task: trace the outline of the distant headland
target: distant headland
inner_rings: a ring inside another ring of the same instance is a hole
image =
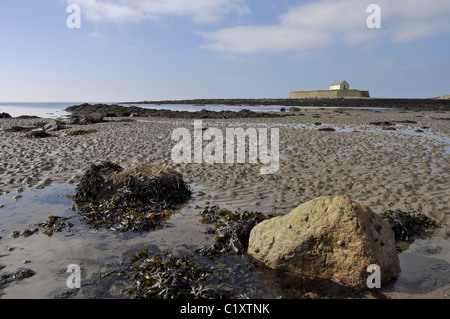
[[[371,108],[375,107],[382,108],[395,108],[419,110],[450,110],[450,95],[444,95],[440,97],[432,98],[371,98],[369,91],[363,90],[350,89],[350,84],[345,80],[340,81],[335,81],[329,86],[329,90],[303,91],[295,91],[290,93],[289,98],[238,98],[204,99],[171,100],[155,101],[123,102],[119,104],[137,105],[138,104],[151,104],[155,105],[170,104],[209,105],[260,106],[276,105],[294,107],[348,107]]]
[[[432,98],[345,98],[341,97],[339,98],[304,98],[300,99],[284,98],[233,98],[211,99],[197,99],[175,100],[144,101],[136,102],[121,102],[120,104],[138,105],[141,104],[150,104],[159,105],[168,104],[215,105],[232,105],[253,106],[276,105],[294,107],[296,106],[301,107],[313,106],[328,107],[371,107],[400,108],[414,110],[450,110],[450,99]]]

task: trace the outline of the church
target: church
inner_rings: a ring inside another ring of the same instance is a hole
[[[349,90],[350,88],[350,86],[348,82],[344,80],[342,81],[334,81],[330,86],[330,90]]]

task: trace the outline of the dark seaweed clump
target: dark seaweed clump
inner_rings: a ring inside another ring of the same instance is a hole
[[[68,136],[76,136],[92,134],[98,132],[97,130],[83,130],[79,129],[81,130],[75,130],[67,133]]]
[[[48,133],[44,130],[36,130],[38,131],[33,131],[21,137],[24,138],[33,139],[37,139],[51,137],[52,135]]]
[[[82,209],[83,222],[88,225],[96,229],[106,228],[115,231],[125,232],[130,231],[143,233],[144,232],[162,228],[164,221],[166,221],[170,215],[169,210],[151,210],[147,207],[139,207],[129,206],[118,203],[114,197],[113,199],[104,201],[99,204],[90,204]]]
[[[404,212],[400,210],[390,210],[381,214],[382,218],[390,223],[395,234],[395,239],[405,241],[412,241],[417,238],[423,239],[429,237],[429,230],[438,227],[438,223],[434,220],[422,213],[408,212]]]
[[[242,254],[246,252],[248,245],[251,230],[259,223],[266,219],[276,216],[275,214],[266,215],[260,212],[250,212],[246,211],[242,213],[229,211],[229,210],[219,208],[217,205],[212,207],[207,207],[200,213],[202,217],[201,221],[205,224],[215,223],[214,229],[210,229],[208,232],[216,235],[214,244],[211,246],[203,246],[197,251],[202,255],[210,257],[219,256],[223,254]]]
[[[16,270],[17,271],[11,272],[6,272],[1,274],[0,277],[0,289],[4,288],[10,283],[28,278],[33,276],[37,273],[36,272],[30,269],[21,267]]]
[[[72,217],[63,217],[50,215],[46,221],[35,225],[43,229],[43,234],[51,237],[55,232],[70,231],[74,224],[68,221]],[[38,233],[40,229],[37,228],[33,229],[26,229],[21,232],[19,231],[14,231],[10,234],[12,238],[17,238],[21,236],[26,238]]]
[[[30,131],[34,129],[34,127],[30,127],[16,126],[12,126],[11,128],[5,129],[5,132],[26,132]]]
[[[221,287],[207,282],[213,273],[211,269],[204,267],[199,263],[191,260],[187,254],[180,257],[176,257],[170,252],[166,252],[162,254],[157,254],[152,257],[152,253],[145,249],[141,249],[137,255],[130,255],[131,266],[130,267],[129,277],[133,282],[133,286],[128,289],[128,294],[134,299],[220,299],[229,298],[233,296],[232,292]]]
[[[95,198],[96,194],[102,187],[102,183],[104,180],[100,174],[102,170],[110,170],[114,172],[119,172],[123,170],[119,165],[109,162],[101,162],[99,165],[91,164],[85,172],[76,188],[76,194],[74,198],[77,202],[91,201]]]
[[[61,232],[64,230],[70,231],[70,230],[74,225],[73,223],[68,221],[72,217],[66,217],[56,216],[50,215],[46,221],[38,224],[36,225],[42,228],[43,228],[43,234],[49,236],[47,237],[51,237],[55,232]]]
[[[109,162],[103,162],[97,165],[92,164],[82,177],[76,189],[76,193],[73,198],[78,205],[84,218],[84,222],[96,228],[105,228],[120,231],[128,231],[141,232],[159,228],[169,215],[169,211],[188,200],[192,194],[189,187],[183,180],[180,174],[174,171],[168,170],[149,164],[140,164],[125,171],[119,165]]]

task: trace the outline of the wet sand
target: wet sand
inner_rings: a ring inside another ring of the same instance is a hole
[[[437,264],[428,259],[437,259],[440,268],[450,263],[448,237],[450,233],[449,166],[450,127],[448,123],[449,112],[426,111],[422,112],[404,111],[326,110],[302,110],[297,116],[261,119],[203,119],[203,127],[216,127],[225,132],[226,127],[278,127],[280,131],[280,164],[278,172],[272,175],[260,175],[261,164],[175,164],[171,158],[171,149],[177,142],[170,140],[173,129],[184,127],[193,130],[193,119],[135,118],[135,122],[112,122],[78,126],[56,132],[54,137],[32,140],[20,138],[26,133],[9,133],[0,129],[0,203],[2,220],[0,231],[2,250],[11,244],[16,246],[29,245],[30,241],[23,238],[14,240],[7,238],[11,230],[22,230],[30,224],[11,213],[20,210],[21,201],[30,205],[30,196],[39,189],[50,189],[59,185],[73,189],[88,164],[108,160],[125,167],[144,162],[165,165],[182,173],[185,180],[200,189],[192,202],[173,220],[180,226],[153,232],[144,237],[146,241],[150,238],[158,245],[188,250],[207,240],[195,214],[206,205],[217,204],[225,208],[266,212],[287,213],[300,204],[318,196],[348,194],[355,200],[366,204],[378,213],[393,209],[421,212],[439,221],[442,226],[435,232],[436,240],[427,242],[426,248],[413,248],[423,242],[419,240],[399,256],[405,262],[398,283],[388,294],[394,298],[448,298],[450,288],[447,273],[442,271],[427,273],[428,266]],[[14,126],[26,126],[39,120],[1,119],[0,126],[4,129]],[[68,136],[66,133],[76,129],[94,129],[99,132],[82,136]],[[42,207],[34,207],[37,223],[50,214]],[[390,121],[396,130],[383,130],[381,126],[367,123]],[[0,263],[9,258],[10,269],[24,255],[0,258]],[[80,242],[79,253],[74,254],[81,257],[87,252]],[[145,241],[143,239],[128,242],[131,248]],[[118,248],[112,243],[102,249],[109,251]],[[336,131],[317,131],[322,127],[333,127]],[[63,253],[59,251],[54,258],[61,262]],[[36,246],[31,254],[36,257],[40,248]],[[434,289],[428,281],[440,281]],[[422,270],[411,267],[417,261]],[[183,229],[186,219],[191,226]],[[71,247],[78,244],[70,239]],[[418,273],[416,284],[413,272]],[[432,251],[433,245],[441,248]],[[188,230],[197,229],[191,235]],[[179,238],[168,241],[163,238]],[[107,232],[105,236],[116,236]],[[9,292],[14,295],[12,287]]]

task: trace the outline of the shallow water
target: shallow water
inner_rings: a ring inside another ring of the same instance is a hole
[[[38,116],[44,118],[54,118],[65,117],[71,114],[63,110],[68,107],[78,103],[10,103],[0,102],[0,113],[3,112],[10,114],[13,117],[17,117],[23,115]]]
[[[0,102],[0,113],[4,112],[9,114],[13,117],[17,117],[23,115],[38,116],[44,118],[61,118],[69,116],[71,113],[64,111],[68,107],[81,104],[77,102],[61,102],[63,103],[54,102],[44,103],[46,102],[37,103],[39,102],[22,103],[18,102],[12,103]],[[256,112],[279,112],[283,106],[275,105],[263,106],[265,105],[254,106],[244,105],[240,106],[226,105],[207,105],[177,104],[176,105],[166,104],[159,105],[153,104],[118,104],[125,106],[135,106],[152,109],[162,109],[176,111],[181,111],[196,112],[204,109],[212,111],[232,111],[237,112],[241,110],[246,109]],[[374,107],[367,108],[361,107],[327,107],[327,109],[352,109],[356,110],[365,109],[376,111],[386,111],[393,110],[388,108]],[[317,106],[306,106],[297,108],[301,109],[319,110],[324,108]],[[104,104],[115,104],[108,102],[98,102]],[[284,106],[287,110],[289,107]]]
[[[79,215],[72,210],[72,202],[66,195],[74,194],[75,185],[55,185],[40,190],[31,189],[23,191],[21,199],[13,200],[14,193],[0,197],[0,264],[5,266],[0,272],[13,271],[21,267],[30,268],[37,273],[32,277],[11,283],[0,291],[0,298],[49,298],[56,297],[79,298],[128,298],[122,291],[131,285],[124,272],[129,264],[129,255],[143,248],[156,252],[170,250],[176,255],[187,253],[195,255],[195,249],[212,243],[213,237],[205,233],[207,226],[201,224],[199,213],[207,205],[215,205],[232,210],[262,211],[258,208],[267,207],[264,198],[259,200],[260,204],[255,201],[237,201],[222,193],[213,192],[197,184],[192,184],[193,198],[183,208],[174,213],[162,229],[141,234],[127,233],[119,233],[108,230],[94,230],[83,224]],[[448,298],[450,278],[450,242],[442,238],[435,238],[430,240],[417,240],[405,251],[399,255],[402,271],[397,281],[376,292],[375,296],[386,295],[414,297],[435,292],[439,298]],[[213,267],[228,267],[234,269],[234,274],[223,279],[241,293],[251,297],[266,298],[298,298],[309,292],[313,292],[319,297],[346,297],[346,291],[332,285],[316,281],[306,281],[293,285],[292,281],[279,274],[255,267],[243,256],[236,256],[216,258],[212,261],[197,255],[198,260]],[[69,217],[74,226],[50,237],[40,232],[27,238],[13,238],[9,235],[14,231],[36,228],[35,224],[46,221],[51,216]],[[71,263],[81,266],[82,276],[82,288],[78,290],[67,290],[66,281],[69,275],[66,270]],[[280,213],[289,211],[289,209],[280,209]]]

